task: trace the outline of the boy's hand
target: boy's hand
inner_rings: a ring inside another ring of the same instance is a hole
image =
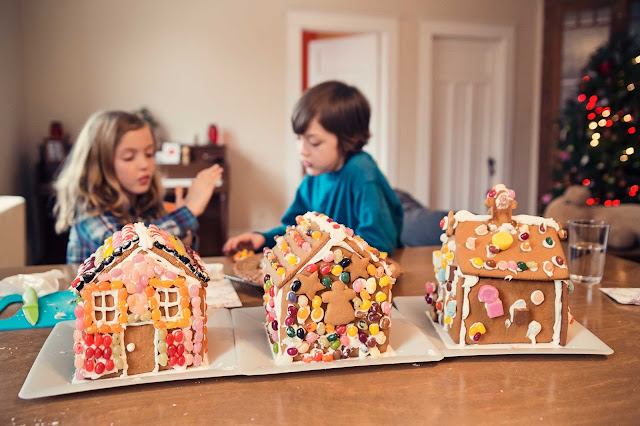
[[[180,207],[184,205],[197,217],[203,213],[207,206],[213,193],[217,183],[223,175],[223,168],[217,164],[199,172],[193,180],[185,198],[182,197],[182,193],[176,189],[176,206]]]
[[[231,238],[227,240],[223,247],[223,251],[225,255],[230,255],[244,248],[256,250],[265,244],[265,239],[263,235],[258,233],[244,233],[237,236]]]

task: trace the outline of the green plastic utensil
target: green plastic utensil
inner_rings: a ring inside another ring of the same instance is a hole
[[[23,305],[22,309],[24,313],[25,317],[29,323],[33,326],[37,323],[39,316],[38,298],[36,292],[33,288],[29,287],[26,290],[23,295]]]

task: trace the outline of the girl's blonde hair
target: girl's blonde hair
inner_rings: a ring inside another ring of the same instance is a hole
[[[136,197],[133,207],[126,193],[116,178],[114,167],[114,152],[122,137],[129,131],[139,129],[147,125],[145,121],[134,114],[121,111],[102,111],[93,114],[84,125],[53,186],[56,193],[56,201],[53,212],[56,217],[55,230],[61,234],[86,216],[97,216],[108,212],[120,219],[123,224],[136,220],[151,208],[155,208],[157,214],[164,214],[163,201],[163,192],[157,170],[153,173],[149,191]]]

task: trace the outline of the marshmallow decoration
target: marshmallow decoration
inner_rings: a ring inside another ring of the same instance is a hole
[[[485,307],[487,311],[487,315],[491,318],[495,318],[504,315],[504,311],[502,302],[499,298],[499,293],[497,289],[491,285],[484,285],[479,289],[478,296],[480,301],[485,303]]]

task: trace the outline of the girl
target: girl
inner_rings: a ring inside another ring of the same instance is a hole
[[[155,164],[156,143],[149,127],[144,120],[133,114],[120,111],[95,112],[85,124],[54,185],[57,200],[54,208],[56,232],[61,233],[70,229],[67,251],[67,263],[80,264],[93,253],[108,237],[129,222],[143,221],[147,224],[152,223],[189,243],[198,228],[197,216],[203,213],[213,193],[217,181],[221,178],[223,169],[217,164],[198,173],[185,198],[181,188],[176,191],[176,210],[168,215],[163,206],[163,192]]]
[[[247,246],[255,250],[274,243],[274,236],[284,234],[287,225],[294,225],[296,216],[312,210],[323,213],[340,223],[351,228],[371,245],[379,250],[390,253],[399,246],[403,220],[402,206],[385,178],[370,155],[362,151],[370,136],[369,129],[370,110],[368,102],[358,89],[335,80],[318,85],[308,90],[297,103],[292,116],[292,128],[298,136],[300,159],[307,174],[298,189],[293,203],[282,218],[283,225],[261,233],[252,232],[239,235],[228,240],[222,250],[229,254]]]

